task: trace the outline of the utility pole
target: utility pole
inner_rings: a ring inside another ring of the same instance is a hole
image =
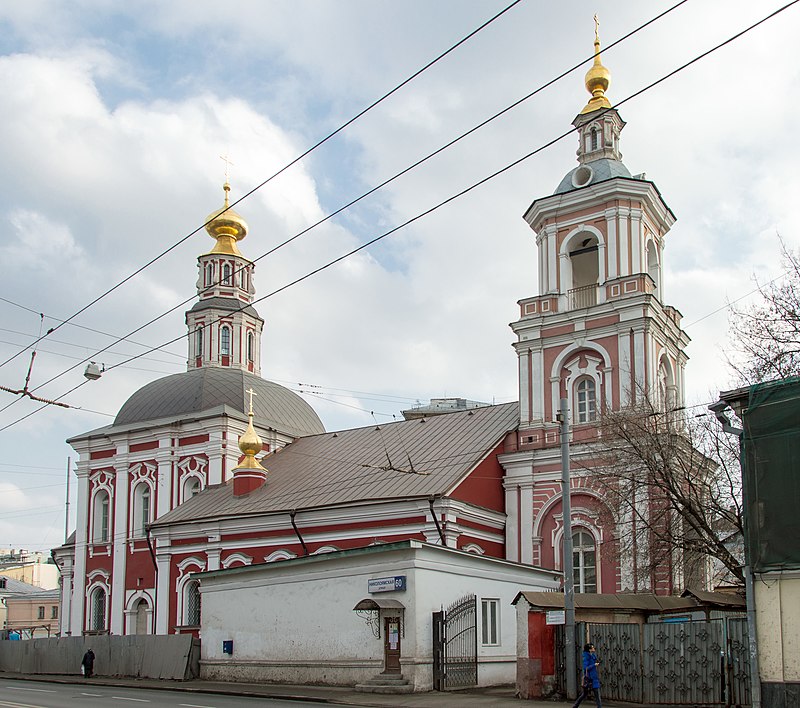
[[[560,409],[557,419],[560,424],[561,444],[562,478],[563,552],[565,622],[565,659],[566,687],[567,699],[573,699],[577,697],[577,685],[574,592],[570,480],[568,403],[566,398],[560,398]]]

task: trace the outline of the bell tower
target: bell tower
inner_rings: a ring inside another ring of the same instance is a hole
[[[185,314],[188,331],[188,369],[207,367],[227,367],[240,369],[260,376],[260,342],[264,322],[252,305],[255,293],[253,282],[254,264],[242,255],[236,243],[246,237],[248,228],[246,221],[229,206],[230,184],[226,181],[224,185],[224,206],[207,217],[206,231],[216,241],[211,251],[198,257],[199,276],[196,284],[199,301]]]
[[[583,592],[617,592],[632,587],[618,555],[602,545],[615,534],[615,512],[604,502],[601,485],[593,485],[588,468],[597,444],[597,422],[603,410],[625,408],[645,396],[667,409],[683,405],[687,336],[681,329],[681,313],[665,303],[663,269],[666,235],[676,219],[653,182],[642,174],[632,175],[623,163],[619,139],[625,123],[606,95],[611,74],[601,61],[599,36],[596,29],[594,61],[584,80],[591,98],[572,122],[578,137],[577,164],[563,178],[552,195],[536,199],[523,216],[535,235],[538,257],[538,293],[519,301],[519,319],[511,324],[518,363],[520,422],[516,443],[500,458],[505,471],[507,524],[506,545],[508,559],[558,568],[562,538],[559,431],[556,419],[561,397],[568,399],[572,460],[583,460],[583,467],[575,464],[572,483],[574,543],[581,553],[581,587]]]
[[[573,122],[579,139],[578,164],[561,180],[553,195],[535,200],[523,216],[534,232],[538,251],[538,294],[520,301],[520,319],[510,325],[517,336],[515,347],[519,358],[520,418],[529,440],[541,444],[557,435],[553,422],[562,395],[569,399],[574,424],[591,424],[604,407],[621,408],[643,395],[660,398],[671,407],[683,404],[686,335],[680,328],[681,313],[664,303],[663,265],[665,238],[675,219],[654,183],[641,174],[632,175],[622,161],[620,135],[625,123],[605,95],[611,76],[600,60],[600,41],[596,33],[594,62],[586,76],[586,87],[592,97]]]

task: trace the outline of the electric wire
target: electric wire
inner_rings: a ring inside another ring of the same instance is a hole
[[[589,59],[595,57],[594,53],[589,57],[579,62],[539,87],[445,144],[369,190],[255,258],[251,263],[255,263],[272,254],[376,192],[490,123],[578,69]],[[689,0],[681,0],[602,49],[601,54],[616,46],[687,2]],[[197,294],[193,295],[135,329],[125,337],[130,337],[163,318],[195,299]],[[112,344],[45,382],[38,387],[51,383],[61,376],[107,351]],[[251,194],[253,190],[232,204],[231,208]],[[162,346],[167,346],[183,339],[183,335]],[[203,328],[207,327],[216,322],[204,323]],[[243,270],[239,268],[231,277]],[[260,302],[267,298],[261,298],[253,303]],[[573,130],[561,137],[571,134]],[[206,289],[212,289],[213,285]],[[405,224],[397,228],[402,228]]]
[[[419,220],[448,204],[460,198],[546,149],[575,132],[577,128],[572,128],[469,186],[363,244],[294,280],[240,308],[255,305],[325,270]],[[601,115],[613,110],[657,86],[748,33],[796,4],[799,0],[792,0],[766,16],[698,55],[683,64],[616,103],[613,108],[603,110]],[[43,406],[1,428],[1,432],[24,420],[44,408]],[[146,352],[109,367],[109,370],[130,362],[153,351],[160,347],[155,347]],[[188,335],[184,334],[161,345],[163,347],[183,339]],[[82,382],[54,400],[59,400],[87,382]],[[51,379],[42,386],[56,379]]]
[[[521,0],[513,0],[512,2],[457,42],[370,104],[344,123],[296,157],[269,177],[251,189],[224,210],[227,211],[246,199],[322,145],[354,123],[364,115],[412,81],[426,70],[434,65],[521,2]],[[132,279],[137,275],[169,253],[207,226],[214,219],[210,219],[186,235],[94,299],[54,327],[48,330],[45,337],[57,330]],[[41,341],[42,336],[32,344],[0,363],[1,368]]]

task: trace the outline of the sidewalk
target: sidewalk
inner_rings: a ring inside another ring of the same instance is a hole
[[[109,677],[92,677],[86,684],[192,692],[267,698],[274,698],[373,708],[547,708],[569,706],[571,702],[555,701],[524,701],[514,697],[514,688],[510,686],[447,692],[437,692],[395,695],[360,693],[348,687],[217,682],[196,680],[182,681]],[[80,675],[28,675],[0,672],[0,678],[58,683],[80,683],[84,681]],[[593,707],[594,701],[589,699],[583,703]],[[614,708],[615,704],[609,704],[604,701],[604,707]],[[627,708],[637,708],[630,704],[625,704]]]

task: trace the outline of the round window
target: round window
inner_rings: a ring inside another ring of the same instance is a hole
[[[593,176],[593,171],[591,167],[587,165],[582,165],[577,168],[573,174],[572,179],[573,185],[577,187],[581,187],[589,184]]]

